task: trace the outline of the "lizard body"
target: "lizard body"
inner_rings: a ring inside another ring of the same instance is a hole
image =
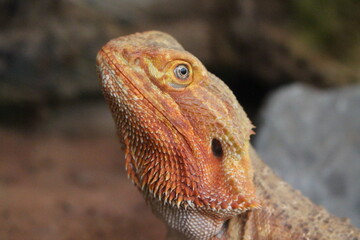
[[[198,59],[183,49],[175,39],[164,33],[152,31],[130,35],[112,40],[99,51],[97,58],[97,64],[104,95],[110,107],[126,157],[126,169],[129,177],[142,192],[155,213],[169,226],[169,238],[188,239],[305,239],[306,233],[300,228],[289,228],[281,221],[288,219],[287,211],[278,210],[269,199],[269,189],[263,188],[263,179],[272,175],[267,172],[254,176],[251,160],[255,157],[249,141],[253,126],[231,91],[220,79],[208,72]],[[235,219],[230,222],[230,229],[237,225],[237,238],[226,232],[229,218]]]

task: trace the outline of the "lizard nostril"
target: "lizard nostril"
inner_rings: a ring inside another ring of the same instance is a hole
[[[214,138],[213,137],[211,144],[211,146],[212,152],[215,157],[219,157],[219,158],[223,156],[223,151],[221,143],[218,139]]]
[[[138,65],[140,64],[140,59],[137,57],[134,61],[135,64]]]

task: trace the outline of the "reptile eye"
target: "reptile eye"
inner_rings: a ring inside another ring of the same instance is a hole
[[[214,156],[219,158],[223,156],[223,151],[221,143],[218,139],[214,138],[213,137],[211,144],[211,146],[212,152]]]
[[[177,78],[181,80],[186,80],[189,76],[190,70],[189,72],[188,66],[184,64],[180,64],[179,66],[178,64],[174,70],[174,73]]]

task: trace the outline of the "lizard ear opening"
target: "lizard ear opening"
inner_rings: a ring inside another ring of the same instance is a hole
[[[219,158],[223,157],[223,151],[221,143],[217,138],[213,138],[211,142],[211,146],[212,152],[215,157]]]

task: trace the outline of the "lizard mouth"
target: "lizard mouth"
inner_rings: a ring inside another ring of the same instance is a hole
[[[103,92],[110,92],[108,90],[116,89],[117,90],[123,91],[130,86],[140,92],[130,79],[127,76],[130,74],[126,74],[124,70],[125,68],[129,68],[128,63],[122,58],[116,57],[117,62],[116,63],[111,59],[115,59],[113,55],[103,48],[99,52],[96,59],[98,72],[100,76],[99,80],[101,81],[101,84],[105,91]]]

